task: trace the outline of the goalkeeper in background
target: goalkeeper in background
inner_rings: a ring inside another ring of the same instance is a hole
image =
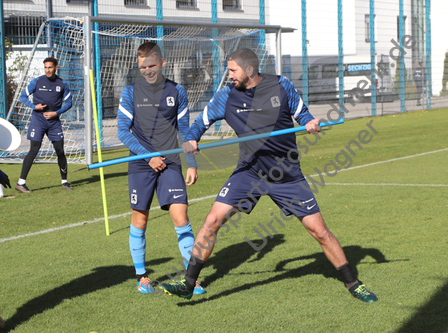
[[[137,53],[138,67],[143,78],[123,90],[120,100],[118,112],[118,138],[130,149],[130,156],[145,154],[179,147],[178,136],[182,144],[189,127],[189,114],[187,94],[182,86],[164,77],[162,71],[165,62],[160,49],[155,43],[148,42],[139,46]],[[137,290],[143,294],[155,292],[145,268],[146,240],[145,236],[150,206],[155,192],[162,210],[168,210],[172,219],[178,239],[178,244],[181,254],[188,262],[194,241],[194,235],[187,214],[187,198],[186,185],[191,186],[197,181],[197,165],[193,154],[186,154],[188,168],[185,181],[183,178],[179,154],[169,155],[131,161],[128,165],[128,180],[129,194],[132,212],[129,239],[129,245],[137,277]],[[206,291],[195,281],[194,294],[202,294]]]
[[[31,193],[26,184],[26,179],[34,160],[40,149],[45,133],[52,143],[57,155],[61,178],[62,188],[68,190],[73,190],[67,180],[67,162],[64,150],[64,138],[61,123],[59,117],[61,114],[69,110],[72,106],[72,99],[69,86],[56,74],[58,67],[58,62],[55,58],[49,57],[43,61],[44,65],[45,74],[32,80],[25,90],[21,94],[19,99],[21,103],[27,106],[33,110],[30,125],[29,123],[27,139],[30,140],[30,149],[23,162],[21,174],[15,189],[20,192],[25,193]],[[33,95],[33,103],[29,99],[29,95]]]

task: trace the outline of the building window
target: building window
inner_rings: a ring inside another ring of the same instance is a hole
[[[196,0],[176,0],[176,8],[196,8]]]
[[[223,10],[241,10],[241,1],[239,0],[223,0]]]
[[[146,7],[146,0],[124,0],[124,5],[128,7]]]
[[[69,4],[88,4],[89,2],[89,0],[66,0],[66,3]]]
[[[401,40],[400,39],[399,37],[400,27],[400,18],[401,17],[397,16],[397,41]],[[403,36],[407,35],[406,34],[406,20],[407,16],[403,16]]]
[[[10,16],[5,19],[5,34],[9,41],[14,45],[27,45],[34,44],[40,28],[41,24],[45,21],[46,17],[20,16]]]
[[[370,43],[370,26],[371,28],[370,21],[370,16],[371,15],[367,14],[365,16],[365,39],[366,43]],[[375,42],[377,41],[376,27],[376,23],[374,26],[374,30]],[[376,18],[376,15],[374,15],[374,22]]]

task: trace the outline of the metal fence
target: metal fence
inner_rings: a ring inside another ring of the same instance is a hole
[[[423,109],[448,107],[447,87],[448,75],[448,41],[445,37],[448,2],[424,0],[312,0],[291,1],[283,0],[267,2],[260,0],[233,1],[125,0],[112,2],[105,0],[36,0],[31,3],[6,0],[2,2],[2,35],[14,44],[13,50],[25,52],[31,46],[41,22],[47,17],[81,17],[87,14],[91,16],[114,16],[164,20],[179,20],[199,22],[269,24],[295,28],[293,33],[284,34],[282,45],[282,58],[278,59],[273,46],[267,43],[266,48],[271,54],[274,62],[282,61],[283,72],[295,85],[316,116],[325,115],[335,102],[346,109],[346,117],[374,116]],[[0,101],[0,117],[7,115],[6,100]],[[5,56],[0,53],[0,62],[5,63]],[[11,51],[2,45],[3,50]]]

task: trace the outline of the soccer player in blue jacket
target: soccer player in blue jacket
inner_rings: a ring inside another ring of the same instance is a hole
[[[178,148],[178,135],[182,144],[189,127],[189,114],[187,94],[182,86],[164,77],[162,71],[165,62],[160,49],[155,43],[149,42],[140,45],[137,52],[138,67],[143,78],[123,90],[120,100],[118,112],[118,138],[130,149],[130,156]],[[137,277],[137,290],[142,293],[153,293],[154,289],[147,274],[145,266],[146,240],[145,236],[150,206],[155,192],[162,210],[169,210],[178,239],[178,245],[182,256],[188,261],[190,257],[189,252],[194,244],[194,235],[187,214],[187,198],[186,185],[190,186],[197,181],[197,165],[193,154],[186,155],[188,166],[186,177],[186,183],[183,178],[179,153],[147,159],[131,161],[128,165],[128,178],[129,194],[132,212],[129,239],[129,245]],[[194,292],[199,295],[206,291],[195,281]]]
[[[221,189],[212,208],[198,234],[192,252],[192,256],[184,279],[173,283],[164,283],[159,286],[169,295],[176,295],[185,299],[191,299],[194,284],[205,262],[212,252],[220,227],[235,214],[250,213],[262,196],[267,195],[277,204],[285,221],[292,219],[289,215],[296,216],[307,230],[319,243],[328,259],[341,274],[342,278],[352,295],[366,302],[374,302],[378,298],[359,281],[350,267],[342,248],[338,241],[325,224],[314,196],[300,168],[300,153],[297,149],[294,133],[240,143],[240,158],[235,170]],[[218,91],[188,131],[183,147],[185,153],[197,152],[197,143],[208,127],[218,120],[225,119],[239,137],[280,130],[294,127],[292,117],[301,125],[306,125],[307,133],[320,132],[319,121],[313,117],[294,87],[286,77],[258,73],[259,62],[255,53],[248,49],[240,49],[231,54],[228,59],[229,78],[233,80],[233,84]],[[239,220],[234,218],[232,224]]]
[[[67,180],[67,162],[64,150],[64,138],[61,123],[59,117],[61,114],[69,110],[72,106],[72,99],[70,89],[67,83],[62,80],[56,73],[58,66],[58,61],[52,57],[48,57],[42,62],[44,63],[45,75],[33,79],[24,91],[20,95],[20,102],[33,110],[27,137],[30,142],[30,149],[23,162],[21,174],[15,189],[23,193],[31,193],[26,184],[26,179],[34,160],[38,153],[41,146],[44,135],[46,134],[52,143],[57,155],[61,178],[62,188],[68,190],[73,190]],[[33,103],[29,99],[29,95],[33,95]]]

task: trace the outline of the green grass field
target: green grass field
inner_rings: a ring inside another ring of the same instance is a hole
[[[127,164],[121,164],[104,168],[111,235],[106,237],[98,170],[69,173],[69,180],[75,189],[67,192],[61,189],[57,165],[34,164],[26,183],[34,193],[22,194],[12,189],[5,189],[6,198],[0,198],[1,215],[0,250],[2,260],[0,314],[6,321],[5,332],[323,332],[432,332],[448,332],[448,267],[446,263],[448,241],[448,110],[444,109],[349,121],[330,130],[302,158],[302,170],[317,179],[315,168],[322,170],[370,122],[377,132],[361,149],[353,148],[352,165],[332,177],[323,174],[325,186],[318,186],[317,200],[328,226],[339,240],[359,277],[379,298],[379,302],[367,304],[353,298],[344,287],[337,273],[324,256],[319,245],[294,218],[283,227],[275,225],[278,232],[259,253],[243,239],[248,236],[257,246],[263,243],[253,229],[260,222],[266,225],[279,210],[269,198],[263,198],[251,215],[243,215],[238,228],[232,227],[218,242],[200,277],[201,284],[207,289],[206,295],[193,297],[189,302],[164,295],[152,296],[138,293],[128,243],[130,212],[127,190]],[[203,151],[199,156],[199,181],[187,191],[190,199],[189,216],[196,234],[215,199],[203,199],[216,194],[232,171],[237,159],[237,146],[227,146]],[[180,258],[175,234],[168,212],[155,209],[151,212],[147,233],[147,267],[152,280],[166,281]],[[0,168],[9,175],[12,183],[17,182],[22,165],[2,164]],[[103,160],[127,156],[126,150],[104,152]],[[303,143],[305,139],[302,132],[296,137]],[[73,164],[71,170],[81,167]]]

